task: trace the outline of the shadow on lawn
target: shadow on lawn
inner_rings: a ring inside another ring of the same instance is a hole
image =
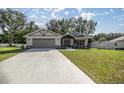
[[[13,53],[17,53],[23,51],[20,49],[16,49],[14,50],[8,50],[0,51],[0,54],[4,54]]]
[[[26,49],[25,53],[28,52],[26,53],[31,52],[45,52],[53,50],[57,50],[53,48],[32,48],[27,50]]]
[[[77,48],[75,49],[82,50],[92,50],[92,48]]]

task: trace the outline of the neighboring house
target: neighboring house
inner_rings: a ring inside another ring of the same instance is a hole
[[[108,41],[102,41],[104,42],[98,41],[92,43],[92,47],[96,48],[100,48],[111,49],[124,49],[124,36],[121,36],[121,37]]]
[[[112,43],[114,43],[115,49],[124,49],[124,36],[121,36],[121,37],[111,40]]]
[[[77,34],[75,36],[75,33],[69,34],[62,36],[57,33],[54,32],[49,30],[43,29],[39,29],[41,30],[38,30],[34,32],[28,34],[23,37],[26,37],[27,45],[27,46],[35,48],[59,48],[63,47],[64,48],[68,47],[81,48],[87,48],[89,44],[88,41],[89,43],[89,39],[93,38],[89,36],[84,36]]]

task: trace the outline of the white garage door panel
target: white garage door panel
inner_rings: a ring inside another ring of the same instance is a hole
[[[55,39],[51,39],[47,38],[49,39],[33,39],[33,47],[36,48],[55,48]]]

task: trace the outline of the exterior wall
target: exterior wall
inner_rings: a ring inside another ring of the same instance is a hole
[[[84,48],[88,46],[88,39],[86,38],[81,39],[83,38],[81,38],[79,39],[79,38],[74,41],[74,39],[70,38],[63,38],[62,40],[62,44],[64,47],[64,40],[70,40],[70,45],[71,47],[80,48]],[[80,45],[77,45],[77,42],[75,41],[80,40],[83,41],[84,40],[84,44]]]
[[[85,39],[84,45],[87,46],[88,44],[88,39]]]
[[[71,39],[65,38],[63,39],[62,40],[62,46],[64,46],[64,40],[70,40],[70,45],[73,46],[74,46],[74,39]]]
[[[31,37],[27,37],[26,40],[27,46],[32,46],[32,38]]]
[[[27,46],[32,46],[33,44],[33,39],[36,38],[55,38],[55,45],[57,46],[61,46],[61,37],[59,36],[28,36],[27,39]]]
[[[55,39],[55,43],[56,47],[61,47],[64,43],[64,39],[69,39],[70,40],[70,44],[71,46],[77,48],[75,47],[80,48],[84,48],[88,46],[88,38],[83,38],[85,37],[81,38],[83,37],[78,38],[80,37],[76,38],[76,40],[82,40],[83,41],[84,39],[84,46],[83,44],[81,45],[76,45],[76,41],[75,43],[74,38],[70,37],[72,38],[61,38],[61,36],[51,36],[53,35],[49,36],[41,36],[39,35],[35,36],[31,35],[33,36],[27,36],[27,41],[26,39],[27,43],[27,47],[28,46],[32,47],[33,43],[33,39],[38,38],[42,38],[40,39],[45,38],[54,38]],[[61,41],[62,39],[62,43]]]
[[[115,42],[111,42],[107,41],[100,42],[96,41],[97,42],[93,42],[92,45],[93,48],[97,48],[108,49],[115,49]]]
[[[121,48],[119,49],[123,48],[124,50],[124,40],[120,41],[117,42],[117,46],[114,47],[116,48]]]
[[[74,44],[74,40],[72,39],[70,41],[72,47]]]
[[[62,47],[68,47],[66,46],[70,47],[73,47],[74,45],[74,37],[69,35],[66,35],[61,38],[62,42]],[[65,44],[65,42],[66,42],[66,43]],[[67,42],[68,42],[68,43],[67,44]]]
[[[76,41],[79,40],[83,41],[84,39],[84,45],[77,45],[77,43],[75,43],[75,47],[77,47],[81,48],[82,47],[83,48],[84,46],[84,48],[88,46],[88,38],[85,38],[81,39],[83,38],[80,38],[76,39]]]

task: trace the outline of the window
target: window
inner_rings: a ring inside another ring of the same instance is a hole
[[[83,41],[82,40],[78,40],[76,41],[77,45],[83,45]]]
[[[115,42],[115,46],[117,46],[117,42]]]
[[[80,40],[80,45],[82,45],[82,40]]]
[[[77,45],[79,45],[79,41],[77,39]]]

